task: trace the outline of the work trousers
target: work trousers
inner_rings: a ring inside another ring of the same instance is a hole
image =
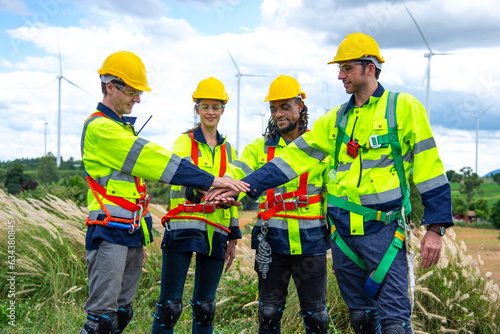
[[[393,222],[375,233],[359,236],[342,236],[343,240],[352,251],[366,261],[368,272],[364,270],[351,260],[344,253],[337,245],[335,241],[332,241],[332,250],[333,266],[341,294],[350,310],[368,310],[378,314],[378,319],[374,320],[374,327],[380,323],[383,329],[385,324],[397,322],[405,327],[410,325],[411,307],[410,300],[408,296],[408,270],[405,247],[399,250],[387,273],[383,286],[376,302],[364,292],[363,287],[368,274],[378,266],[393,240],[398,224]]]
[[[193,252],[167,252],[163,250],[161,285],[161,290],[159,299],[159,303],[163,303],[169,300],[182,300],[184,287],[186,278]],[[222,273],[224,265],[224,258],[217,258],[198,253],[196,253],[195,274],[192,301],[213,300],[215,299],[216,292]],[[193,320],[192,329],[192,333],[201,334],[209,334],[213,333],[213,325],[205,327],[199,326]],[[168,334],[175,333],[173,329],[165,329],[160,326],[158,320],[154,318],[152,330],[152,334]],[[163,310],[157,306],[156,313],[158,316],[162,314]]]
[[[259,271],[257,262],[255,262],[255,269],[258,274],[259,298],[261,304],[271,304],[283,308],[284,310],[288,293],[288,286],[291,277],[293,278],[296,288],[302,312],[321,309],[325,309],[326,305],[327,285],[327,278],[326,255],[317,255],[313,256],[301,255],[284,255],[271,253],[272,260],[265,280]],[[279,325],[275,331],[266,331],[259,327],[259,333],[264,334],[277,333],[281,333]]]
[[[87,251],[86,258],[89,283],[89,296],[84,308],[86,313],[97,317],[105,313],[117,312],[118,308],[128,305],[134,299],[142,270],[143,254],[143,247],[132,248],[115,244],[102,240],[97,250],[93,250]],[[86,321],[90,327],[95,328],[97,323],[88,319]]]

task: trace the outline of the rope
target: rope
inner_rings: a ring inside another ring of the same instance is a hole
[[[270,246],[266,239],[266,236],[268,228],[268,223],[264,222],[262,227],[261,232],[258,236],[259,243],[256,256],[256,261],[258,265],[258,269],[262,274],[263,279],[267,279],[267,273],[269,270],[270,264],[272,261],[271,255],[272,251]]]

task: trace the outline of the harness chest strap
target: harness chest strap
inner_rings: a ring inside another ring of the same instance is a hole
[[[307,189],[308,171],[300,176],[299,187],[296,191],[289,192],[282,194],[274,195],[274,189],[268,189],[266,192],[266,201],[260,204],[259,207],[262,210],[266,210],[258,212],[258,218],[261,218],[266,221],[272,217],[277,217],[301,219],[323,219],[323,216],[303,216],[282,214],[278,214],[278,212],[295,210],[299,207],[305,207],[311,204],[318,203],[321,201],[321,194],[311,195],[307,195]],[[275,150],[275,146],[268,146],[267,161],[268,162],[274,158]],[[287,201],[285,200],[295,197],[297,198],[295,200]]]
[[[198,220],[203,221],[228,233],[232,233],[229,229],[223,225],[212,222],[205,218],[197,216],[191,216],[187,215],[183,216],[178,215],[183,212],[192,213],[194,212],[207,214],[215,212],[217,208],[215,205],[199,204],[195,204],[185,200],[184,204],[180,204],[175,208],[169,211],[161,220],[163,227],[166,227],[166,222],[171,219],[181,219]],[[196,166],[198,166],[198,161],[199,151],[198,144],[194,138],[194,134],[192,132],[188,134],[191,140],[191,159]],[[227,165],[227,160],[226,145],[225,143],[221,145],[221,159],[219,177],[223,177],[226,171]]]

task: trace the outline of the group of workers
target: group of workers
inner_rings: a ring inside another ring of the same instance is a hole
[[[237,207],[244,195],[259,200],[257,221],[252,231],[251,246],[255,251],[255,270],[258,275],[259,303],[258,311],[259,333],[281,333],[280,323],[286,303],[290,278],[294,280],[306,333],[329,333],[330,322],[327,307],[327,251],[331,249],[333,268],[342,296],[349,309],[350,322],[355,333],[412,334],[408,274],[413,262],[407,255],[410,211],[409,180],[411,174],[425,209],[421,222],[427,229],[420,246],[421,265],[426,269],[439,261],[443,233],[452,225],[450,188],[424,108],[412,95],[385,90],[378,80],[384,62],[375,39],[362,33],[352,33],[339,46],[333,61],[339,68],[339,77],[351,99],[320,117],[308,131],[308,110],[305,104],[306,94],[296,79],[282,74],[272,82],[264,101],[269,103],[271,115],[264,136],[250,143],[238,158],[233,147],[217,130],[228,99],[224,85],[214,77],[201,80],[192,96],[194,111],[201,121],[176,139],[172,152],[139,136],[134,128],[135,118],[128,116],[144,91],[149,91],[144,64],[134,53],[122,51],[110,55],[99,70],[103,100],[84,124],[81,143],[83,161],[89,186],[86,246],[89,284],[89,296],[85,306],[87,317],[81,334],[122,333],[133,316],[132,304],[146,257],[144,247],[152,242],[152,219],[148,209],[148,197],[145,179],[171,184],[170,209],[163,218],[161,291],[152,320],[152,334],[172,333],[184,307],[182,300],[185,281],[192,257],[195,252],[195,275],[192,299],[192,333],[213,333],[216,291],[223,271],[227,272],[235,257],[237,242],[242,236],[239,228]]]

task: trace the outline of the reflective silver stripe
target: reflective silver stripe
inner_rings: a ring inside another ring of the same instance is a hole
[[[122,181],[129,182],[135,184],[135,177],[129,174],[126,174],[116,170],[113,170],[112,174],[107,176],[99,177],[95,179],[96,183],[97,183],[105,188],[108,183],[110,179],[112,179],[118,181]]]
[[[84,148],[84,145],[87,128],[90,123],[91,122],[97,118],[103,116],[94,116],[90,118],[85,122],[82,132],[81,139],[81,153],[83,159]]]
[[[129,211],[118,206],[107,204],[105,204],[106,209],[108,210],[112,217],[126,219],[133,219],[133,212]],[[96,220],[99,214],[104,215],[105,215],[104,211],[101,209],[97,210],[93,210],[89,211],[89,219],[92,220]],[[145,217],[151,217],[150,212],[146,213]]]
[[[186,197],[185,194],[186,187],[182,186],[180,191],[176,190],[171,190],[170,194],[170,198],[173,199],[184,198]]]
[[[346,163],[339,161],[339,164],[337,168],[337,172],[344,172],[350,170],[351,166],[352,166],[352,162]]]
[[[426,139],[419,142],[415,143],[413,151],[413,154],[417,154],[422,152],[436,147],[436,145],[435,141],[433,137]]]
[[[304,137],[298,137],[298,138],[294,140],[294,142],[298,148],[308,155],[309,156],[320,161],[324,159],[325,155],[325,153],[321,151],[310,146],[303,138]]]
[[[432,190],[441,186],[448,183],[447,176],[443,174],[428,180],[422,182],[418,184],[416,184],[416,187],[420,194],[424,193],[430,190]]]
[[[208,224],[205,222],[197,220],[170,220],[168,224],[170,231],[175,231],[187,229],[194,229],[202,231],[207,231]],[[225,231],[219,228],[215,227],[215,232],[217,232],[223,235],[227,235],[229,234]]]
[[[335,126],[337,129],[340,120],[342,119],[343,113],[345,108],[347,107],[348,103],[345,103],[340,106],[341,107],[337,110],[337,114]],[[344,122],[344,126],[345,128],[345,124]]]
[[[149,143],[149,141],[141,138],[140,137],[135,140],[135,141],[128,153],[124,163],[120,171],[127,174],[131,174],[141,152],[145,145]]]
[[[230,227],[237,227],[239,226],[239,222],[238,218],[234,218],[234,217],[230,219]]]
[[[387,103],[389,103],[388,109],[389,123],[389,127],[397,127],[397,121],[394,117],[394,99],[396,95],[395,93],[391,92],[389,92],[389,99]]]
[[[281,170],[286,176],[289,179],[287,180],[291,180],[297,177],[298,176],[296,172],[283,160],[279,157],[277,157],[272,160],[269,162],[275,164],[277,168]]]
[[[367,169],[378,168],[383,168],[394,165],[394,161],[393,159],[389,159],[389,155],[381,155],[380,159],[374,160],[363,160],[363,170]]]
[[[411,151],[409,152],[402,157],[404,162],[413,163],[414,161],[414,159],[413,152]]]
[[[401,189],[402,188],[398,187],[397,188],[382,192],[378,193],[362,195],[359,196],[362,205],[364,206],[377,204],[386,203],[390,201],[398,199],[402,197]]]
[[[168,163],[159,180],[160,181],[165,183],[169,183],[180,165],[181,159],[180,157],[174,154],[173,153]]]
[[[224,144],[226,145],[227,161],[229,163],[231,163],[233,160],[231,149],[231,144],[227,142]]]
[[[305,220],[307,219],[299,219],[298,221],[300,230],[306,230],[312,228],[317,228],[326,225],[325,221],[321,219]],[[268,223],[268,227],[279,229],[288,230],[288,218],[272,218],[267,221]],[[257,221],[255,226],[262,226],[263,221],[260,217]]]
[[[241,169],[245,175],[246,176],[247,176],[254,171],[245,163],[241,161],[237,160],[236,160],[232,162],[232,165],[236,167]]]
[[[308,195],[312,195],[321,193],[323,189],[323,185],[319,187],[318,187],[313,184],[308,184],[307,187],[307,193]]]

